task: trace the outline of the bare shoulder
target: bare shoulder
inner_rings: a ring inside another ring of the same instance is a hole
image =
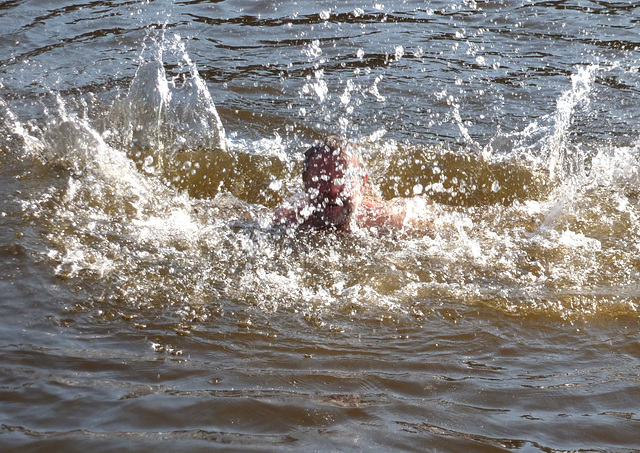
[[[386,201],[375,195],[364,197],[360,204],[357,215],[357,225],[364,227],[398,227],[402,226],[404,219],[404,209],[401,203],[396,202],[392,200]]]
[[[428,200],[422,197],[405,198],[399,197],[388,200],[384,200],[380,197],[376,196],[367,196],[362,201],[359,208],[357,219],[358,225],[362,227],[385,227],[394,228],[427,229],[429,230],[433,228],[433,210]]]

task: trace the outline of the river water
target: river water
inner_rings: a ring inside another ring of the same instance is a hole
[[[0,445],[3,451],[337,451],[616,451],[640,451],[640,165],[640,4],[581,0],[327,1],[24,1],[0,2]],[[269,224],[269,211],[300,191],[301,152],[321,136],[342,133],[361,148],[373,188],[384,197],[425,197],[434,222],[434,231],[360,230],[346,234],[278,229]]]

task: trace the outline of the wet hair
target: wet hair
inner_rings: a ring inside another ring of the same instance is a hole
[[[354,156],[363,172],[366,181],[367,173],[362,164],[362,160],[360,155],[350,144],[347,139],[341,136],[331,135],[307,149],[304,154],[303,181],[306,181],[310,166],[311,161],[314,156],[320,154],[328,156],[332,155],[336,157],[341,156],[345,161],[349,161]]]

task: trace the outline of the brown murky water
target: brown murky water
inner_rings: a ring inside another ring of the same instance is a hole
[[[366,451],[640,451],[640,344],[638,339],[640,291],[639,112],[638,8],[635,4],[580,1],[536,2],[273,2],[232,0],[212,2],[6,2],[0,5],[0,435],[2,451]],[[435,226],[434,232],[363,230],[345,234],[277,229],[269,224],[269,211],[300,190],[301,150],[327,133],[343,133],[360,146],[375,188],[383,197],[418,196],[425,198]]]

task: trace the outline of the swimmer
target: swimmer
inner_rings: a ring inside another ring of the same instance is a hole
[[[368,173],[357,150],[344,138],[337,136],[330,136],[305,151],[303,175],[304,194],[275,211],[273,218],[274,224],[304,228],[331,229],[349,231],[364,227],[391,228],[432,228],[432,223],[425,218],[428,211],[425,198],[396,198],[386,201],[375,195],[367,188]]]

